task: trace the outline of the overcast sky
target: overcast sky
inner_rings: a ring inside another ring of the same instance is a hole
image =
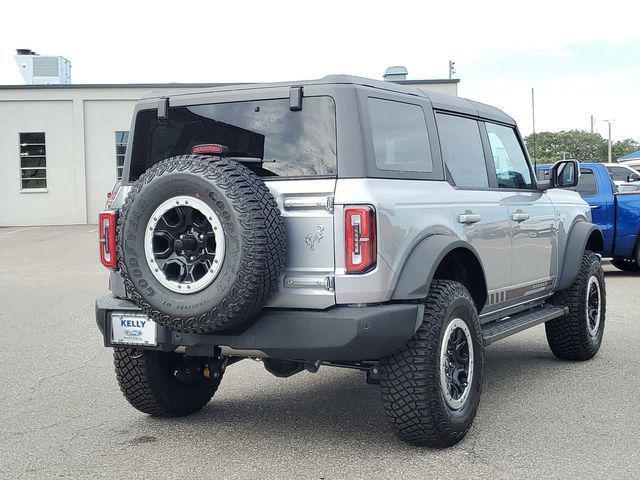
[[[106,2],[24,1],[3,3],[0,21],[0,84],[19,84],[23,82],[13,58],[16,48],[30,48],[41,54],[66,56],[72,63],[72,83],[203,82],[248,82],[317,78],[334,72],[380,78],[388,65],[405,65],[411,79],[446,78],[448,59],[454,59],[460,80],[460,95],[498,106],[516,118],[524,134],[531,132],[531,87],[536,91],[536,130],[589,129],[590,114],[596,117],[596,130],[606,136],[605,119],[614,119],[613,139],[630,137],[640,140],[640,1],[572,2],[558,0],[446,2],[390,1],[240,1],[231,2],[203,1],[142,2],[113,0]]]

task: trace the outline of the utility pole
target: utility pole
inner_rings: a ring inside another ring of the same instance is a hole
[[[454,74],[456,73],[455,66],[455,62],[451,60],[449,60],[449,79],[452,79]]]
[[[592,114],[590,117],[590,132],[593,133],[594,133],[594,117]]]
[[[536,135],[535,114],[535,106],[534,89],[532,86],[531,91],[531,97],[532,119],[532,125],[533,139],[532,154],[534,166],[536,165],[536,147],[537,139]]]
[[[611,123],[615,121],[614,119],[610,120],[603,120],[604,123],[605,121],[608,125],[608,163],[612,163],[612,149],[611,128]]]

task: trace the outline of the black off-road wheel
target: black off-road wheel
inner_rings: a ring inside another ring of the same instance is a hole
[[[156,322],[175,331],[205,333],[234,329],[250,321],[277,289],[280,275],[285,265],[286,234],[276,201],[263,181],[246,167],[236,162],[222,158],[191,155],[169,158],[155,165],[145,172],[133,186],[120,212],[118,223],[118,265],[129,297]]]
[[[481,396],[484,353],[479,319],[473,300],[465,287],[456,281],[434,280],[430,288],[429,295],[425,302],[424,318],[422,324],[412,339],[400,350],[382,361],[380,372],[381,391],[385,409],[398,436],[403,440],[420,446],[437,447],[447,447],[458,443],[465,435],[473,422]]]
[[[549,301],[553,305],[569,307],[569,312],[567,316],[546,322],[545,327],[548,343],[554,355],[559,359],[584,361],[593,357],[598,351],[602,342],[605,324],[606,304],[606,291],[604,274],[599,257],[591,251],[585,251],[582,258],[578,275],[570,287],[555,294]]]
[[[224,371],[219,363],[209,365],[209,358],[189,357],[175,353],[116,347],[114,351],[114,362],[117,379],[121,390],[128,402],[139,411],[153,416],[164,417],[178,417],[188,415],[200,410],[211,400],[219,385]]]

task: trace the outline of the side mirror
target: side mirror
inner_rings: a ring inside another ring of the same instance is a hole
[[[640,176],[632,173],[633,174],[628,175],[627,180],[627,182],[632,183],[630,182],[635,182],[639,180],[640,180]]]
[[[579,163],[575,160],[563,160],[555,163],[550,169],[548,181],[538,182],[539,188],[543,190],[554,188],[571,188],[578,185],[580,174],[580,170]]]

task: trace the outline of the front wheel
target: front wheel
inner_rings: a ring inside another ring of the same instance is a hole
[[[114,349],[114,363],[118,382],[121,390],[128,402],[139,411],[155,416],[164,417],[176,417],[188,415],[199,410],[209,402],[218,388],[224,371],[219,362],[209,364],[209,358],[189,357],[171,352],[163,352],[119,347]]]
[[[458,282],[445,280],[435,280],[431,285],[422,324],[411,340],[402,348],[381,363],[380,383],[384,406],[398,436],[407,442],[422,446],[437,447],[447,447],[455,444],[463,438],[471,426],[479,404],[482,385],[483,359],[483,347],[481,330],[477,311],[472,299],[466,288]]]
[[[606,302],[606,291],[604,274],[599,257],[594,252],[584,251],[578,275],[570,287],[557,293],[550,299],[550,303],[559,306],[569,306],[569,312],[567,316],[546,322],[545,327],[548,343],[554,355],[558,358],[566,360],[587,360],[593,357],[598,351],[602,342],[605,324]]]

